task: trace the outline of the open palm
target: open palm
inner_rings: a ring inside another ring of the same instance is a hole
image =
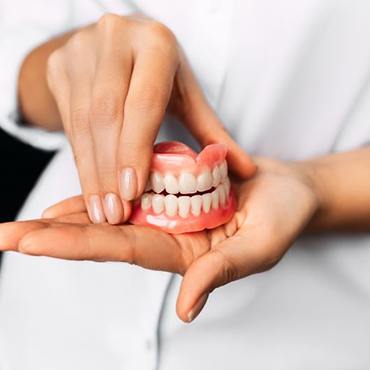
[[[184,276],[177,302],[177,313],[182,320],[191,321],[202,309],[210,292],[218,287],[251,274],[267,270],[276,264],[311,219],[317,208],[317,201],[314,193],[299,172],[281,162],[258,159],[259,172],[253,179],[239,183],[234,182],[233,186],[238,198],[238,208],[233,218],[226,224],[215,229],[190,234],[172,235],[147,227],[130,225],[115,226],[106,224],[100,225],[91,224],[86,212],[76,212],[83,203],[78,197],[58,205],[48,213],[54,213],[55,218],[14,222],[0,225],[0,250],[12,250],[34,255],[43,255],[66,259],[104,261],[120,261],[138,265],[148,269],[168,271],[178,273]]]

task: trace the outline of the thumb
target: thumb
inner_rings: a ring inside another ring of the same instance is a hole
[[[191,70],[187,63],[182,63],[175,80],[175,85],[177,85],[177,89],[181,94],[180,101],[175,108],[179,113],[179,117],[195,138],[203,147],[209,144],[217,143],[221,143],[226,145],[228,149],[227,160],[230,168],[239,178],[249,178],[254,175],[257,169],[251,158],[234,140],[225,129],[220,120],[212,108],[208,103]]]
[[[204,307],[210,293],[216,288],[236,279],[237,275],[235,270],[232,265],[227,260],[222,252],[218,249],[214,249],[201,257],[192,264],[184,275],[177,301],[176,309],[178,317],[185,322],[190,322],[195,319]]]

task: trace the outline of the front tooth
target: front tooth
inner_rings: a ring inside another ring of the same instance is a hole
[[[188,217],[190,208],[190,197],[188,196],[181,196],[178,198],[178,202],[179,214],[182,218],[184,218]]]
[[[228,177],[227,177],[224,182],[224,190],[225,188],[226,197],[230,196],[229,195],[230,189],[230,181]]]
[[[163,212],[164,208],[164,196],[159,194],[155,194],[152,198],[152,208],[154,212],[154,213],[158,214]]]
[[[164,190],[164,186],[163,179],[162,175],[157,172],[153,172],[151,175],[151,184],[152,188],[156,193],[160,193]]]
[[[223,184],[222,184],[220,185],[219,185],[218,189],[219,195],[219,199],[221,206],[224,206],[226,202],[226,198],[225,189]]]
[[[147,183],[145,188],[145,192],[147,192],[151,190],[151,183],[150,178]]]
[[[212,197],[210,193],[207,193],[202,195],[202,206],[203,212],[207,213],[211,210],[210,209],[212,202]]]
[[[141,207],[144,211],[149,209],[151,208],[151,204],[152,198],[151,194],[144,193],[141,198]]]
[[[201,212],[202,202],[202,196],[200,195],[196,195],[191,197],[191,212],[194,216],[198,217],[199,216]]]
[[[166,174],[164,177],[164,184],[166,192],[171,194],[175,194],[179,192],[179,189],[177,180],[175,176],[171,174]]]
[[[215,190],[211,193],[212,199],[212,208],[214,209],[218,209],[219,207],[219,193],[217,188],[216,190]]]
[[[220,170],[219,170],[218,166],[215,166],[212,172],[213,182],[213,187],[217,187],[219,185],[221,178]]]
[[[175,216],[177,214],[177,210],[178,206],[177,197],[174,195],[170,194],[170,195],[165,196],[165,206],[166,214],[171,217]]]
[[[213,179],[211,174],[208,170],[206,171],[201,173],[197,178],[197,188],[199,192],[202,192],[210,189],[211,187],[212,189]]]
[[[227,177],[228,170],[227,167],[227,162],[225,161],[220,165],[220,169],[221,179],[223,182]]]
[[[179,192],[183,194],[188,194],[195,193],[197,190],[197,183],[196,179],[194,175],[190,173],[183,173],[180,175],[179,182]]]

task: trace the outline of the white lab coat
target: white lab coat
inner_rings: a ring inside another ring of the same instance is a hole
[[[183,323],[175,316],[175,300],[181,278],[170,274],[150,271],[120,263],[72,262],[7,253],[4,257],[0,280],[0,370],[90,370],[113,369],[146,370],[303,369],[370,369],[370,234],[343,235],[324,234],[299,239],[279,264],[273,270],[232,283],[213,292],[203,312],[195,322],[189,325]],[[70,150],[64,139],[44,132],[17,127],[14,121],[17,70],[24,54],[39,42],[62,30],[94,21],[106,10],[125,14],[138,10],[163,22],[173,30],[184,49],[211,103],[235,139],[247,152],[282,159],[302,159],[332,152],[352,149],[368,144],[370,140],[370,2],[366,0],[227,0],[141,0],[129,2],[116,0],[42,1],[0,1],[0,123],[7,131],[43,148],[62,147],[43,175],[20,213],[21,218],[37,217],[45,207],[80,190]],[[171,124],[162,130],[161,138],[189,139],[181,128]]]

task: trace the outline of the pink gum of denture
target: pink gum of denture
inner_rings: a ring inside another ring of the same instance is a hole
[[[218,208],[211,206],[207,213],[202,209],[198,217],[189,212],[188,216],[182,217],[178,214],[170,216],[164,211],[155,213],[152,207],[148,209],[142,209],[140,201],[136,202],[130,220],[131,224],[150,226],[172,234],[176,234],[200,231],[206,229],[212,229],[228,222],[232,217],[235,211],[236,203],[232,190],[230,189],[228,194],[224,193],[226,197],[223,205],[220,204]],[[198,154],[186,145],[179,142],[164,142],[155,145],[152,159],[151,170],[164,175],[168,173],[177,176],[184,172],[193,174],[195,177],[203,171],[212,170],[216,166],[221,164],[226,160],[227,148],[222,144],[212,144],[207,146]],[[197,195],[195,194],[177,194],[177,196],[188,195]]]

